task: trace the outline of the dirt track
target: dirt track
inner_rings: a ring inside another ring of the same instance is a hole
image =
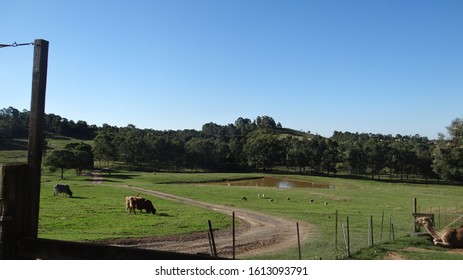
[[[241,258],[271,253],[287,249],[292,247],[297,253],[297,240],[296,221],[277,217],[242,209],[239,209],[227,206],[211,204],[173,195],[156,191],[136,187],[122,186],[125,188],[162,198],[209,209],[215,211],[230,215],[235,211],[235,218],[243,220],[245,225],[236,230],[236,257]],[[116,245],[128,246],[194,254],[199,253],[210,253],[210,248],[207,233],[193,234],[162,238],[119,239],[112,242]],[[232,257],[232,234],[231,229],[214,232],[214,235],[218,256],[225,257]],[[318,232],[315,226],[298,220],[301,243],[311,239],[315,238]]]

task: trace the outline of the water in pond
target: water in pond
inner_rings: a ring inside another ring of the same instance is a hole
[[[270,187],[276,187],[282,189],[286,189],[300,187],[305,188],[303,187],[314,188],[334,188],[334,186],[330,186],[328,185],[309,182],[284,179],[273,177],[263,177],[263,178],[232,181],[224,183],[230,186],[247,186]]]

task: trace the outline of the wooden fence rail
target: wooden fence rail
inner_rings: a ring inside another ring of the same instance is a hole
[[[208,255],[201,255],[180,253],[147,249],[128,247],[112,246],[83,242],[74,242],[36,238],[30,239],[20,240],[18,244],[18,254],[22,257],[30,259],[38,258],[38,259],[61,260],[205,260],[220,259],[220,258]]]

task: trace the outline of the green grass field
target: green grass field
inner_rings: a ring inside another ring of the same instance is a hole
[[[208,217],[214,220],[214,225],[221,228],[228,227],[232,224],[226,216],[202,209],[189,206],[144,195],[142,196],[153,201],[157,211],[156,215],[146,214],[129,215],[125,209],[125,197],[136,194],[125,189],[118,188],[109,184],[92,184],[89,177],[71,177],[71,179],[62,181],[48,180],[42,184],[41,195],[41,202],[39,222],[39,237],[74,241],[85,240],[106,240],[115,238],[165,236],[193,232],[200,232],[207,229],[207,219],[199,219],[195,216]],[[53,197],[53,188],[56,183],[65,183],[70,185],[73,192],[73,198],[64,196]]]
[[[419,242],[422,238],[413,238],[407,237],[412,230],[412,214],[413,198],[417,198],[420,212],[436,211],[440,206],[441,214],[436,216],[443,227],[460,215],[463,205],[463,188],[458,186],[400,184],[367,180],[357,180],[337,178],[281,175],[280,177],[307,181],[335,186],[331,189],[311,188],[301,188],[283,189],[251,186],[247,187],[229,187],[223,184],[205,183],[211,181],[218,181],[263,176],[263,174],[177,173],[155,173],[122,171],[104,175],[103,183],[98,185],[91,183],[90,177],[84,176],[77,177],[69,170],[64,182],[71,185],[75,198],[54,198],[52,188],[57,181],[58,174],[45,174],[42,190],[39,236],[46,238],[53,238],[69,240],[102,240],[123,237],[163,236],[207,230],[207,220],[212,220],[215,228],[226,228],[232,226],[230,217],[200,208],[189,206],[144,195],[153,201],[158,211],[157,215],[129,215],[125,212],[124,201],[125,196],[135,194],[117,185],[127,185],[160,191],[211,203],[227,205],[307,222],[316,226],[320,233],[318,238],[302,245],[303,259],[329,259],[344,258],[345,254],[342,228],[349,217],[351,251],[354,258],[367,259],[382,258],[389,251],[400,250],[393,246],[404,247],[422,244],[434,250],[440,250],[428,241]],[[439,254],[439,251],[425,253],[407,252],[406,257],[414,259],[439,259],[443,258],[458,259],[460,255]],[[297,249],[294,247],[276,254],[257,257],[261,259],[297,259]],[[373,217],[375,250],[368,247],[368,222]],[[338,245],[336,250],[335,235],[336,210],[338,214]],[[258,198],[257,194],[263,193],[272,198],[273,202]],[[390,230],[391,220],[394,225],[394,242]],[[247,197],[248,201],[240,200],[243,196]]]
[[[212,220],[215,229],[231,228],[231,217],[216,212],[144,195],[153,201],[157,210],[156,215],[130,215],[125,212],[124,196],[136,194],[117,186],[127,185],[160,191],[211,203],[227,205],[307,222],[316,226],[320,234],[317,239],[302,244],[302,255],[304,259],[336,259],[345,257],[344,240],[342,230],[349,216],[351,252],[354,259],[382,259],[390,252],[399,252],[407,259],[461,259],[462,255],[449,253],[444,249],[434,246],[428,239],[407,237],[413,228],[412,217],[413,197],[418,199],[418,212],[435,212],[438,228],[444,227],[463,214],[463,186],[393,183],[382,181],[289,175],[280,175],[281,178],[289,177],[293,179],[335,186],[331,189],[305,188],[283,189],[251,186],[247,187],[228,187],[224,184],[204,183],[209,182],[264,176],[264,174],[216,173],[159,173],[119,171],[108,174],[103,172],[104,181],[100,184],[92,184],[89,176],[76,176],[73,170],[65,172],[65,180],[59,180],[59,172],[51,174],[45,166],[42,172],[42,185],[39,227],[39,236],[45,238],[79,241],[89,240],[93,241],[132,237],[166,236],[207,230],[207,220]],[[23,140],[17,140],[7,149],[0,150],[0,162],[27,162],[27,150],[16,148],[24,146]],[[53,197],[53,186],[59,182],[69,184],[76,198]],[[297,259],[297,248],[293,247],[273,255],[259,256],[259,259]],[[67,143],[80,141],[70,139],[48,139],[49,146],[54,149],[63,148]],[[375,247],[368,247],[368,222],[372,215]],[[263,193],[275,200],[271,203],[266,200],[258,199],[257,194]],[[338,214],[338,224],[337,245],[335,230],[336,210]],[[403,250],[408,247],[420,247],[421,251]],[[391,235],[391,221],[394,227],[394,241]],[[461,218],[454,226],[463,224]],[[244,196],[248,197],[247,202],[240,199]]]

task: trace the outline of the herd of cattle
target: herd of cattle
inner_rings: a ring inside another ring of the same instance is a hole
[[[146,213],[150,213],[155,214],[156,210],[153,205],[151,201],[142,197],[141,197],[137,196],[129,196],[125,198],[126,210],[130,212],[128,213],[132,213],[136,214],[136,210],[140,210],[140,214],[145,209]],[[54,188],[54,197],[59,196],[59,194],[64,194],[69,196],[70,197],[74,196],[73,195],[72,191],[70,189],[69,185],[60,184],[56,184]]]

